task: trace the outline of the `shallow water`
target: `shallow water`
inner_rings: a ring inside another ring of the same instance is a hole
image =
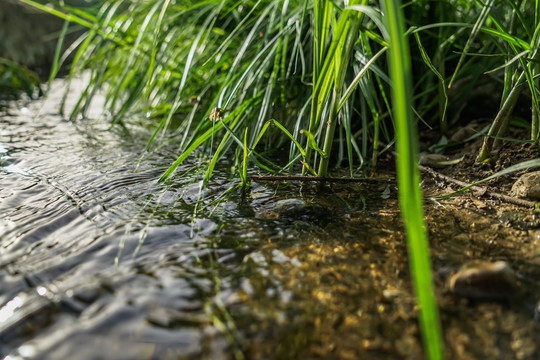
[[[65,121],[57,114],[62,94],[61,83],[57,83],[48,99],[34,102],[1,118],[0,219],[0,354],[18,358],[147,358],[148,353],[158,358],[172,350],[187,355],[200,353],[203,345],[199,316],[203,315],[204,295],[210,286],[202,268],[191,269],[198,258],[206,254],[207,237],[218,227],[212,220],[203,219],[191,220],[192,208],[183,198],[195,198],[199,189],[187,189],[183,192],[164,189],[156,183],[171,159],[152,154],[142,157],[145,131],[135,129],[130,136],[109,128],[104,120]],[[169,311],[187,324],[177,329],[167,329],[149,324],[148,317]],[[193,180],[186,176],[176,184],[179,188]]]
[[[395,198],[395,186],[385,184],[325,186],[254,182],[246,191],[236,190],[218,203],[219,195],[236,183],[227,161],[222,162],[204,193],[206,200],[194,216],[201,176],[193,159],[183,164],[166,186],[157,181],[176,154],[174,143],[145,154],[144,143],[151,133],[142,127],[130,127],[129,133],[99,118],[103,105],[98,98],[87,119],[67,121],[57,114],[64,84],[58,81],[47,99],[30,102],[0,118],[0,356],[10,359],[54,358],[59,359],[204,359],[381,358],[423,358],[408,268],[406,249]],[[527,265],[519,270],[533,278],[536,258],[508,250],[504,231],[471,216],[470,223],[460,218],[451,201],[428,208],[438,291],[449,358],[457,358],[513,355],[525,359],[539,355],[535,340],[539,333],[531,312],[522,306],[495,303],[472,305],[447,295],[444,283],[447,269],[473,257],[503,259]],[[509,235],[537,247],[537,232]],[[484,235],[499,237],[500,247],[485,248]],[[529,301],[539,293],[528,289]]]

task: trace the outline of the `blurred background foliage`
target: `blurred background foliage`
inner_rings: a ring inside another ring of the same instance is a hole
[[[0,99],[7,100],[16,98],[22,93],[32,96],[37,96],[41,93],[39,89],[40,82],[48,77],[54,60],[57,44],[63,25],[63,20],[58,17],[16,0],[1,0],[0,5]],[[89,10],[92,6],[96,6],[96,1],[77,0],[53,1],[38,0],[38,3],[45,4],[52,7],[69,5],[77,8]],[[66,42],[75,40],[75,33],[81,29],[70,29],[70,34]]]

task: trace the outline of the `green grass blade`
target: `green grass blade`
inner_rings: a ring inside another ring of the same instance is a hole
[[[241,178],[242,186],[246,187],[247,183],[247,175],[248,155],[248,147],[247,142],[248,132],[249,130],[246,126],[244,134],[243,152],[242,167],[240,176]]]
[[[306,158],[306,153],[302,146],[299,143],[285,127],[277,121],[272,119],[271,122],[277,127],[285,134],[290,138],[297,147],[301,154],[304,159]]]
[[[232,112],[220,121],[212,123],[214,124],[204,132],[194,139],[190,146],[184,151],[182,153],[179,157],[169,168],[162,176],[159,181],[162,182],[166,180],[176,169],[179,165],[185,161],[193,152],[210,139],[220,130],[223,128],[223,124],[229,122],[238,117],[239,114],[243,113],[246,109],[251,107],[256,102],[260,101],[260,95],[247,101],[240,107]],[[228,132],[225,134],[229,134]]]
[[[521,49],[530,49],[530,44],[527,42],[502,30],[485,27],[481,27],[480,30],[481,31],[498,39],[500,39]],[[415,28],[414,27],[409,30],[411,33],[424,31],[435,28],[448,27],[469,28],[473,29],[474,25],[466,23],[454,22],[443,22],[439,23],[435,23]]]
[[[473,27],[473,28],[462,53],[459,60],[452,77],[449,83],[449,87],[451,87],[457,76],[469,49],[478,34],[489,16],[489,14],[496,0],[489,0],[482,8],[482,10],[476,22]]]
[[[432,276],[427,235],[423,215],[423,209],[419,170],[417,166],[418,148],[416,125],[411,113],[412,95],[412,68],[408,44],[404,35],[404,22],[400,0],[383,0],[382,6],[390,38],[388,40],[390,46],[388,59],[393,86],[392,90],[393,98],[392,102],[397,134],[396,139],[398,180],[400,201],[402,216],[406,229],[411,271],[415,290],[419,305],[420,317],[420,325],[427,357],[432,360],[443,359],[443,346],[442,335]]]
[[[76,23],[82,26],[90,29],[93,28],[94,24],[71,14],[67,14],[63,12],[48,6],[44,5],[32,0],[18,0],[18,1],[26,4],[36,8],[40,10],[55,16],[71,22]]]
[[[346,102],[349,98],[356,87],[367,71],[376,60],[389,48],[384,47],[376,53],[364,66],[356,75],[351,83],[345,91],[340,100],[338,106],[338,113],[342,109]]]
[[[424,62],[437,77],[442,84],[442,89],[444,100],[443,111],[441,115],[441,126],[444,134],[446,131],[447,127],[446,118],[446,112],[448,104],[448,96],[446,90],[447,88],[445,79],[436,68],[433,64],[421,42],[420,37],[418,32],[414,33],[422,58]]]
[[[51,71],[49,76],[48,83],[48,87],[50,88],[52,82],[56,76],[61,65],[61,51],[70,22],[69,20],[65,20],[58,40],[56,48]]]
[[[328,154],[318,147],[317,142],[313,134],[307,130],[302,130],[301,133],[307,137],[309,145],[324,158],[328,158]]]

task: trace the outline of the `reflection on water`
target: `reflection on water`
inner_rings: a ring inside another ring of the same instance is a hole
[[[180,191],[163,189],[157,181],[171,159],[152,154],[141,157],[147,131],[134,128],[129,136],[113,129],[103,120],[64,121],[57,113],[63,92],[59,81],[47,99],[32,103],[1,118],[0,151],[0,354],[14,358],[155,358],[197,355],[203,350],[201,327],[207,323],[203,309],[203,302],[210,287],[203,268],[197,266],[200,257],[208,252],[206,238],[216,231],[216,223],[207,219],[191,220],[193,208],[182,199],[194,197],[193,190]],[[178,188],[198,179],[185,176],[175,181]],[[160,321],[176,321],[184,326],[157,326]],[[90,119],[99,119],[99,114],[91,114]]]

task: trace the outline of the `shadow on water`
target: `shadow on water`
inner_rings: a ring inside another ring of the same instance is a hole
[[[205,192],[205,206],[200,216],[193,215],[200,190],[196,163],[183,163],[168,186],[156,182],[175,156],[174,145],[149,154],[142,151],[149,131],[134,126],[129,137],[91,113],[88,119],[71,122],[56,114],[63,94],[62,82],[57,82],[48,98],[27,104],[0,118],[0,355],[12,359],[56,358],[101,359],[247,358],[252,359],[332,358],[341,359],[376,358],[423,358],[410,282],[405,244],[393,185],[344,185],[323,187],[280,183],[253,183],[246,193],[239,190],[218,202],[212,202],[239,180],[230,179],[230,164],[222,163]],[[478,219],[463,220],[448,201],[445,208],[431,205],[427,211],[449,358],[513,355],[526,359],[539,355],[534,339],[538,330],[529,310],[518,304],[471,304],[448,294],[445,283],[448,271],[470,257],[497,257],[530,264],[519,270],[531,276],[533,258],[509,251],[503,244],[488,256],[482,244]],[[529,290],[526,301],[531,302],[539,293]],[[501,240],[507,235],[501,227],[494,229]],[[104,107],[98,102],[92,107],[98,110]],[[389,189],[392,196],[383,200]]]

